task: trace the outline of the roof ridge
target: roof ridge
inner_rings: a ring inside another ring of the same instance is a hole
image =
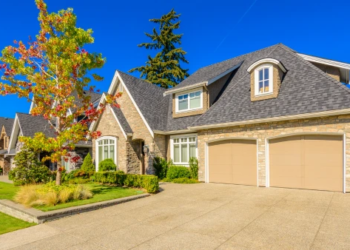
[[[162,87],[158,86],[153,83],[148,82],[145,80],[141,78],[136,77],[130,74],[124,72],[120,70],[115,70],[117,71],[128,76],[133,78],[146,84],[152,86],[152,88],[159,90],[163,91],[162,92],[166,91],[166,89]]]
[[[301,61],[305,64],[313,69],[319,73],[320,73],[320,75],[338,85],[342,88],[343,88],[350,93],[350,89],[344,85],[339,81],[336,80],[330,76],[314,65],[310,62],[306,60],[300,56],[296,53],[291,53],[293,56],[299,59],[302,59],[299,61]],[[279,46],[283,49],[290,53],[284,46]]]

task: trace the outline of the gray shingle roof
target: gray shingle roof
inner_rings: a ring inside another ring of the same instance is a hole
[[[350,108],[350,90],[346,87],[326,74],[310,63],[298,56],[294,51],[283,45],[279,44],[274,46],[248,54],[242,57],[244,61],[222,96],[210,109],[189,126],[196,126],[258,119],[302,114]],[[284,65],[287,71],[281,85],[278,97],[274,99],[270,99],[252,102],[250,98],[250,75],[247,71],[248,67],[255,62],[266,57],[277,59]]]
[[[14,124],[14,119],[10,118],[0,117],[0,132],[3,126],[5,127],[5,130],[8,136],[10,136],[12,130],[13,122]]]
[[[172,118],[172,99],[171,95],[164,97],[163,94],[166,90],[119,71],[119,73],[146,120],[153,130],[170,131],[183,130],[189,127],[260,119],[294,115],[350,108],[350,90],[339,82],[335,80],[309,62],[300,57],[295,51],[282,44],[279,44],[246,54],[215,64],[200,69],[174,88],[188,86],[212,79],[235,66],[240,65],[234,72],[231,80],[216,103],[210,107],[208,111],[201,115],[176,118]],[[247,70],[253,63],[265,58],[273,58],[279,60],[287,70],[282,82],[277,98],[251,102],[250,75]]]
[[[133,133],[133,132],[123,113],[121,109],[113,106],[112,109],[117,117],[120,123],[120,124],[125,132],[126,133]]]
[[[122,72],[118,70],[118,72],[130,93],[137,105],[150,127],[154,130],[166,130],[167,123],[168,107],[169,103],[168,99],[163,97],[164,89],[162,88]]]
[[[47,121],[41,116],[33,116],[29,114],[19,113],[17,113],[17,115],[22,132],[23,136],[33,137],[37,132],[43,132],[46,136],[50,137],[54,137],[55,135],[54,129],[52,129]]]

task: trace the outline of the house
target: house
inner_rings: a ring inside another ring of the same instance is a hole
[[[55,137],[55,132],[48,122],[41,116],[33,116],[29,114],[21,113],[16,113],[11,132],[11,138],[8,144],[8,149],[5,155],[9,160],[10,164],[10,170],[16,167],[14,160],[14,156],[20,151],[23,144],[19,140],[19,136],[33,137],[36,133],[40,132],[44,133],[48,137]],[[71,157],[66,157],[69,161],[62,160],[62,166],[64,166],[67,172],[80,168],[82,164],[85,157],[89,152],[92,153],[92,145],[91,141],[81,141],[75,145],[74,151],[69,152]],[[90,100],[96,107],[101,99],[101,94],[96,93],[92,92],[84,93],[90,96]],[[45,164],[50,170],[57,170],[57,164],[55,164],[50,161],[46,161]],[[48,155],[50,152],[41,152],[38,157],[41,159]],[[76,162],[70,161],[70,158],[76,157],[74,156],[78,156],[81,158]],[[81,105],[80,101],[77,99],[77,106]],[[29,113],[33,107],[34,102],[32,102]],[[68,111],[73,114],[74,110],[73,110]]]
[[[350,191],[350,103],[350,89],[345,86],[349,81],[350,64],[299,53],[282,44],[272,46],[199,69],[176,87],[166,90],[117,70],[107,93],[111,94],[122,93],[118,101],[120,108],[110,107],[106,109],[100,119],[91,125],[91,130],[101,131],[102,136],[93,142],[93,153],[97,170],[99,161],[112,157],[121,170],[132,173],[153,173],[152,160],[156,155],[172,160],[174,164],[188,166],[189,157],[197,157],[199,162],[199,179],[206,182],[239,184],[263,187],[277,187],[324,190],[344,192]]]
[[[8,146],[10,138],[10,134],[11,132],[14,119],[0,117],[0,168],[2,168],[2,171],[4,175],[8,174],[10,167],[10,162],[8,157],[5,157],[5,153],[6,155],[8,151]]]

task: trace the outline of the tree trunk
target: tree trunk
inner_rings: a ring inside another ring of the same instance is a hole
[[[57,162],[57,168],[56,181],[56,185],[60,186],[61,184],[61,178],[62,174],[61,167],[61,163],[59,162]]]

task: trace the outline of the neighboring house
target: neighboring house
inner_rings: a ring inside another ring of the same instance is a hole
[[[342,83],[349,83],[350,64],[301,54],[281,44],[270,47],[205,67],[200,69],[174,88],[166,90],[116,70],[108,94],[124,93],[118,100],[120,108],[110,107],[105,110],[99,121],[92,124],[90,129],[102,131],[102,137],[93,141],[93,154],[98,170],[98,163],[105,158],[113,158],[120,169],[132,173],[153,173],[152,160],[156,155],[172,160],[175,165],[187,165],[190,157],[197,157],[199,161],[199,179],[206,182],[239,184],[270,187],[279,187],[341,191],[350,191],[350,101],[350,90]]]
[[[12,170],[15,166],[14,157],[22,148],[23,144],[19,142],[19,136],[33,137],[36,133],[40,132],[44,133],[47,137],[55,137],[54,129],[50,127],[49,123],[41,116],[33,116],[29,114],[20,113],[16,113],[11,134],[11,138],[8,145],[8,149],[5,155],[10,161],[10,167]],[[62,160],[62,166],[64,166],[67,172],[80,168],[82,164],[85,157],[89,152],[92,153],[92,145],[91,141],[82,141],[77,143],[74,151],[69,152],[71,157],[67,157],[69,161]],[[91,96],[91,104],[92,102],[96,108],[101,98],[101,94],[90,92],[84,94],[87,94]],[[52,170],[56,170],[58,165],[46,160],[45,165]],[[49,152],[41,152],[38,157],[41,159],[49,154]],[[76,162],[71,162],[69,159],[79,155],[80,159]],[[34,103],[33,101],[29,111],[33,108]],[[78,99],[77,101],[77,106],[81,105]],[[73,113],[75,110],[70,110],[69,112]]]
[[[5,154],[9,153],[8,152],[8,145],[10,140],[10,136],[14,119],[0,117],[0,168],[2,168],[4,176],[5,175],[7,175],[10,169],[10,161],[9,157],[5,157]]]

